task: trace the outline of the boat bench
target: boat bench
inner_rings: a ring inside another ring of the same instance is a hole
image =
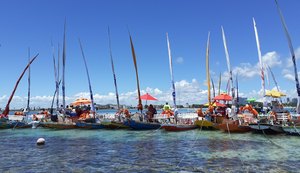
[[[288,120],[288,114],[286,113],[276,113],[277,117],[277,121],[281,123],[279,124],[286,123]]]

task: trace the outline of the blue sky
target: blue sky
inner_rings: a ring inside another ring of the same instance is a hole
[[[203,103],[207,101],[207,87],[205,83],[205,54],[207,35],[211,31],[210,71],[213,79],[217,84],[219,72],[223,78],[221,89],[225,90],[227,69],[221,33],[221,25],[225,31],[232,69],[234,74],[238,73],[239,77],[240,96],[260,98],[261,84],[258,67],[258,57],[252,20],[253,16],[256,21],[264,62],[270,65],[282,90],[287,93],[289,97],[296,97],[295,86],[293,79],[293,69],[290,65],[290,54],[284,33],[276,7],[273,0],[229,0],[225,1],[215,0],[191,0],[187,1],[179,0],[143,0],[90,0],[86,1],[74,0],[30,0],[26,1],[14,0],[2,0],[0,8],[0,52],[2,72],[0,76],[0,107],[4,107],[18,77],[27,63],[27,48],[31,47],[31,54],[40,54],[31,67],[31,81],[32,106],[49,107],[55,87],[54,78],[51,41],[55,44],[55,52],[62,44],[64,19],[67,19],[67,49],[66,86],[67,104],[81,96],[87,97],[88,87],[87,79],[78,41],[78,37],[82,41],[86,57],[96,103],[116,103],[114,95],[114,88],[109,55],[107,28],[109,26],[111,30],[112,50],[114,59],[118,85],[122,104],[128,104],[137,105],[135,74],[131,53],[128,32],[128,28],[132,36],[136,52],[142,93],[148,92],[158,98],[160,103],[167,101],[171,102],[171,83],[168,65],[168,55],[166,39],[166,32],[169,33],[173,62],[174,79],[176,83],[178,100],[179,104],[190,103]],[[296,0],[283,1],[278,0],[291,35],[297,58],[300,58],[300,25],[298,21],[300,2]],[[24,76],[12,102],[12,107],[25,107],[27,94],[27,76]],[[270,85],[266,85],[267,90],[275,87],[270,75]]]

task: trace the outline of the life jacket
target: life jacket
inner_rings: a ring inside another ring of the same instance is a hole
[[[200,107],[197,111],[197,115],[200,117],[204,117],[203,113],[201,108]]]
[[[18,111],[13,114],[15,115],[23,115],[23,112]]]
[[[124,109],[123,112],[124,113],[126,118],[130,118],[130,114],[128,110],[129,109]]]
[[[175,114],[170,110],[166,110],[162,112],[162,114],[166,114],[168,118],[171,118],[169,117]]]

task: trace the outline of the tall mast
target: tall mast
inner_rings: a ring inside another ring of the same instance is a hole
[[[280,92],[278,84],[275,78],[275,76],[270,67],[268,65],[268,70],[270,71],[271,75],[276,87],[277,91]],[[279,97],[280,103],[282,103],[281,97],[280,99]]]
[[[233,82],[232,71],[230,63],[229,55],[226,41],[225,33],[223,28],[221,25],[222,35],[224,48],[226,57],[228,72],[230,76],[229,77],[230,83],[228,84],[231,84],[231,92],[233,103],[234,101],[235,96],[234,93],[234,87]]]
[[[112,53],[111,43],[110,30],[108,26],[108,33],[109,41],[110,57],[112,69],[114,82],[116,97],[118,110],[120,110],[119,96],[118,93],[117,84],[115,71],[114,66],[113,58]]]
[[[294,68],[295,80],[297,93],[298,97],[297,107],[296,109],[298,115],[300,112],[300,89],[299,85],[298,74],[296,62],[294,49],[292,43],[290,35],[289,35],[287,27],[283,16],[278,4],[277,0],[275,0],[276,5],[280,16],[281,22],[283,26],[288,43],[290,51],[292,58],[292,60]]]
[[[236,97],[236,102],[238,106],[239,100],[239,94],[238,81],[238,75],[236,75],[236,88],[237,92]],[[238,109],[237,108],[237,110],[238,110]]]
[[[211,81],[213,93],[213,99],[215,96],[215,88],[214,83],[212,78],[211,77]]]
[[[265,96],[265,88],[264,73],[264,68],[261,55],[260,43],[259,41],[257,29],[255,20],[253,17],[253,23],[255,34],[257,46],[257,48],[259,60],[261,71],[261,83],[263,92],[263,96]]]
[[[221,81],[221,74],[220,72],[219,79],[218,91],[218,95],[220,95]]]
[[[65,99],[65,71],[66,55],[66,21],[65,19],[64,28],[63,44],[63,54],[62,58],[63,62],[63,70],[62,74],[63,72],[62,76],[63,74],[62,81],[62,87],[63,103],[63,109],[64,111],[66,106]]]
[[[57,96],[56,100],[57,98],[56,102],[57,112],[59,109],[59,88],[60,82],[61,80],[59,76],[60,76],[60,47],[58,43],[58,50],[57,65],[57,69],[56,84],[56,96],[57,94],[56,98]]]
[[[210,79],[209,64],[209,56],[210,40],[210,31],[208,34],[207,44],[206,53],[206,77],[208,89],[208,103],[210,107],[211,104],[211,100],[210,85]]]
[[[141,113],[143,108],[141,99],[140,94],[140,89],[139,82],[138,73],[137,64],[135,52],[134,47],[130,33],[129,34],[130,38],[130,42],[132,53],[133,60],[136,74],[137,89],[138,93],[138,106],[142,106],[137,108],[142,110],[141,111]]]
[[[83,49],[80,39],[79,38],[79,42],[81,51],[85,66],[87,76],[88,80],[90,94],[91,104],[91,110],[92,108],[94,119],[95,117],[95,113],[96,113],[95,109],[94,104],[93,94],[90,80],[89,72],[87,66],[86,60]]]
[[[167,41],[168,50],[169,62],[170,73],[171,77],[172,87],[173,90],[172,93],[174,108],[177,108],[176,101],[176,94],[174,81],[173,74],[172,59],[170,45],[168,34],[169,33],[166,33]]]
[[[30,65],[28,68],[28,92],[27,107],[27,112],[29,112],[30,108],[30,87],[31,89],[30,84],[31,84],[30,77]],[[30,61],[30,48],[28,48],[28,64]]]
[[[39,54],[37,54],[28,64],[25,68],[22,73],[18,79],[12,92],[9,99],[8,100],[7,104],[6,105],[5,109],[2,114],[3,114],[6,118],[9,113],[9,106],[12,99],[14,95],[20,81],[24,75],[26,71],[29,67],[31,64],[36,58]]]

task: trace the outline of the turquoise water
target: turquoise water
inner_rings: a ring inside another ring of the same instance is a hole
[[[203,131],[199,129],[190,131],[174,133],[161,130],[147,131],[119,130],[54,130],[39,128],[37,129],[14,129],[0,130],[1,142],[0,172],[92,172],[299,172],[300,164],[300,138],[295,136],[277,135],[266,136],[258,134],[247,133],[243,134],[230,134],[217,131]],[[46,142],[45,146],[36,146],[36,140],[41,137],[45,138]]]

